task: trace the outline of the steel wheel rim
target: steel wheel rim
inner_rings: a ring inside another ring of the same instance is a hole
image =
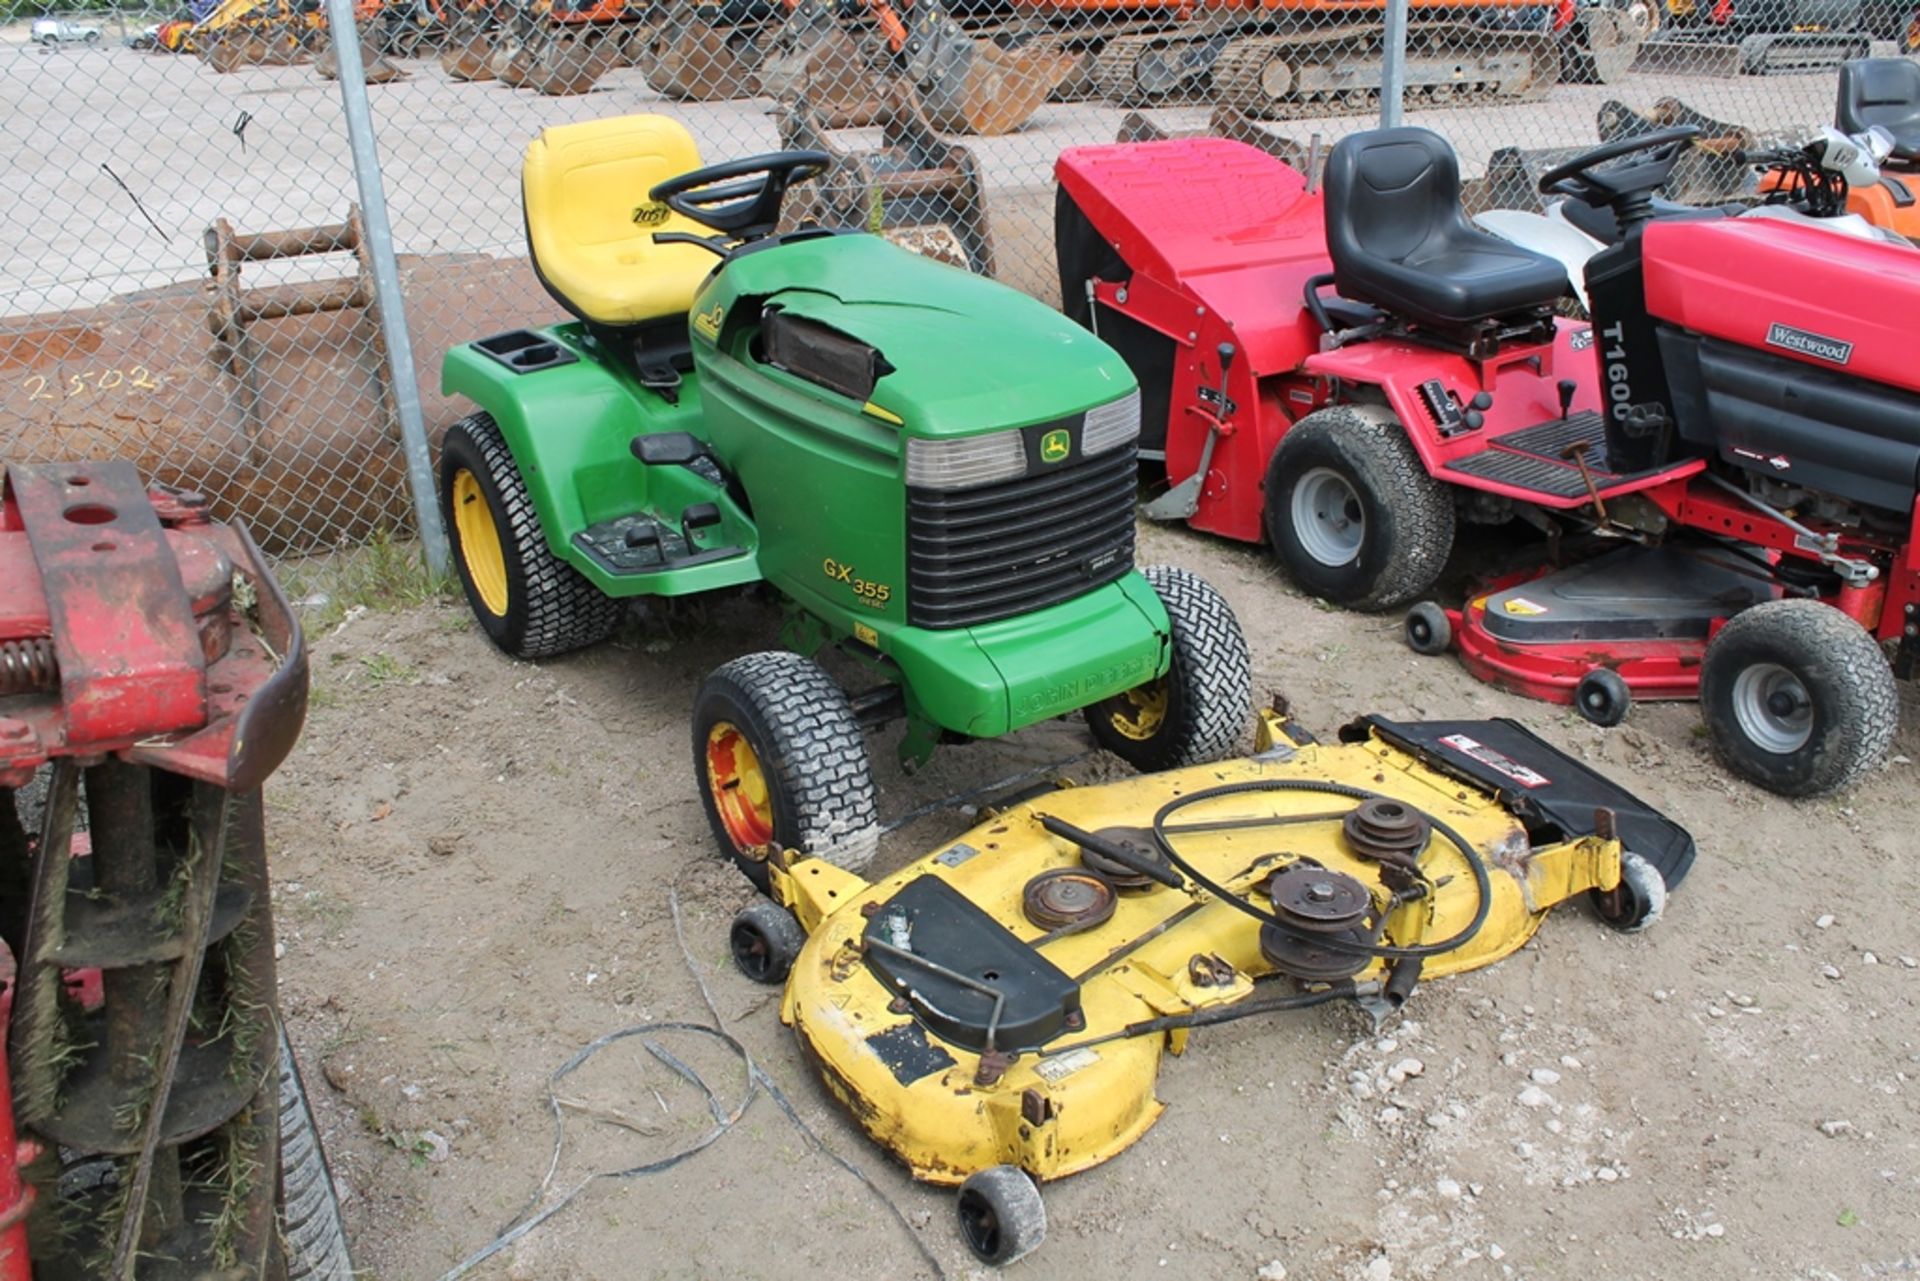
[[[1648,0],[1629,0],[1622,10],[1632,31],[1643,40],[1654,32],[1658,24],[1658,14],[1655,6]]]
[[[764,849],[772,843],[774,831],[771,797],[764,770],[747,738],[732,724],[721,720],[709,731],[705,752],[709,792],[723,827],[736,850],[744,854]]]
[[[1365,518],[1358,494],[1341,474],[1329,468],[1314,468],[1303,475],[1292,493],[1291,510],[1293,528],[1303,550],[1316,562],[1329,567],[1343,566],[1355,560],[1365,540]]]
[[[1109,724],[1115,732],[1132,741],[1143,742],[1151,740],[1160,730],[1166,719],[1169,697],[1167,680],[1163,677],[1153,682],[1125,691],[1115,698],[1116,705],[1109,715]]]
[[[1762,750],[1784,756],[1803,749],[1811,739],[1813,728],[1813,704],[1805,686],[1793,672],[1776,663],[1756,663],[1742,670],[1734,682],[1732,701],[1735,718],[1744,736]]]
[[[453,482],[452,504],[461,562],[483,606],[495,617],[505,617],[508,606],[508,587],[504,550],[491,508],[476,475],[466,468],[456,470]]]

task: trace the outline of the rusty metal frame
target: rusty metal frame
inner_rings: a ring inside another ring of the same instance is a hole
[[[253,322],[345,310],[362,310],[372,327],[368,343],[389,428],[397,429],[399,417],[391,380],[372,262],[358,207],[350,206],[344,223],[244,234],[236,232],[226,218],[219,218],[205,230],[203,241],[212,284],[208,315],[216,362],[231,376],[245,438],[253,445],[265,427],[258,378],[259,357],[247,330]],[[352,277],[243,289],[240,271],[244,263],[270,261],[351,251],[357,267]]]

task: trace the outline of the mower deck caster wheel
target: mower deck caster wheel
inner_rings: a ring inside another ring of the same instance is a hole
[[[1896,734],[1899,711],[1893,672],[1877,641],[1858,622],[1832,606],[1816,600],[1786,599],[1762,603],[1738,613],[1709,643],[1700,670],[1701,708],[1717,752],[1734,772],[1777,794],[1798,797],[1818,795],[1850,785],[1885,756]]]
[[[1044,1239],[1047,1225],[1044,1205],[1038,1188],[1023,1170],[1013,1165],[998,1165],[976,1172],[962,1184],[957,1201],[959,1225],[965,1242],[980,1260],[996,1267],[1007,1266],[1037,1249]]]
[[[1590,890],[1590,898],[1596,911],[1606,925],[1617,932],[1629,934],[1642,932],[1653,925],[1663,912],[1667,895],[1667,886],[1660,872],[1642,857],[1624,849],[1621,858],[1621,877],[1619,885],[1612,891]]]
[[[791,912],[765,897],[758,897],[735,916],[729,934],[730,951],[737,969],[748,979],[760,984],[779,985],[786,979],[806,940],[805,932]]]
[[[1452,627],[1446,612],[1437,602],[1423,600],[1410,610],[1404,621],[1404,638],[1410,649],[1419,654],[1429,656],[1444,655],[1450,648],[1453,640]]]
[[[1578,682],[1574,691],[1574,706],[1581,716],[1593,724],[1604,727],[1616,726],[1624,720],[1632,706],[1632,695],[1627,682],[1614,670],[1602,667],[1591,670]]]

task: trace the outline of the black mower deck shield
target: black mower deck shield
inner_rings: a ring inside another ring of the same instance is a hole
[[[1533,832],[1547,824],[1570,838],[1594,834],[1597,809],[1612,810],[1623,846],[1654,865],[1669,889],[1678,887],[1690,869],[1696,853],[1694,838],[1684,829],[1619,786],[1540,739],[1518,723],[1505,718],[1401,724],[1370,715],[1342,729],[1342,741],[1363,742],[1371,732],[1434,768],[1496,793]]]
[[[1080,1008],[1079,984],[939,877],[922,874],[881,905],[863,931],[867,963],[884,984],[906,1000],[917,1017],[940,1039],[978,1053],[986,1049],[989,1024],[994,1023],[994,1049],[1019,1051],[1035,1049],[1062,1033]],[[1002,998],[996,1024],[994,992]]]

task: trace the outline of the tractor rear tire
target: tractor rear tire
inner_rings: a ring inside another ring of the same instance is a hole
[[[963,1238],[976,1256],[993,1267],[1004,1267],[1033,1252],[1045,1239],[1047,1224],[1044,1202],[1032,1179],[1018,1166],[996,1165],[970,1175],[961,1186],[956,1206]]]
[[[868,865],[876,852],[879,836],[877,795],[863,733],[846,694],[817,663],[786,651],[748,653],[719,667],[703,682],[695,701],[692,722],[693,761],[705,811],[719,847],[763,893],[769,886],[767,861],[777,849],[791,849],[856,872]]]
[[[542,659],[598,643],[612,634],[624,613],[623,602],[607,596],[548,548],[526,484],[493,417],[483,412],[464,417],[448,429],[443,442],[440,472],[442,513],[457,570],[469,604],[483,631],[500,650],[517,659]]]
[[[281,1245],[285,1251],[287,1281],[351,1281],[355,1274],[343,1228],[339,1201],[298,1066],[283,1026],[279,1033],[280,1069],[279,1109],[280,1151],[279,1207]]]
[[[1096,742],[1143,773],[1213,762],[1241,752],[1252,705],[1249,647],[1230,605],[1208,582],[1185,569],[1155,564],[1141,571],[1168,612],[1171,628],[1171,659],[1168,671],[1159,678],[1089,706],[1083,711]]]
[[[1455,509],[1448,489],[1426,471],[1404,430],[1388,409],[1344,404],[1312,413],[1286,432],[1271,459],[1265,479],[1265,525],[1270,544],[1298,586],[1315,596],[1361,612],[1378,612],[1408,603],[1432,586],[1447,562],[1455,531]]]
[[[1856,621],[1828,604],[1803,598],[1765,602],[1738,613],[1709,643],[1700,670],[1701,708],[1717,752],[1732,771],[1779,795],[1807,798],[1849,786],[1885,756],[1898,729],[1898,696],[1893,673],[1877,641]]]

